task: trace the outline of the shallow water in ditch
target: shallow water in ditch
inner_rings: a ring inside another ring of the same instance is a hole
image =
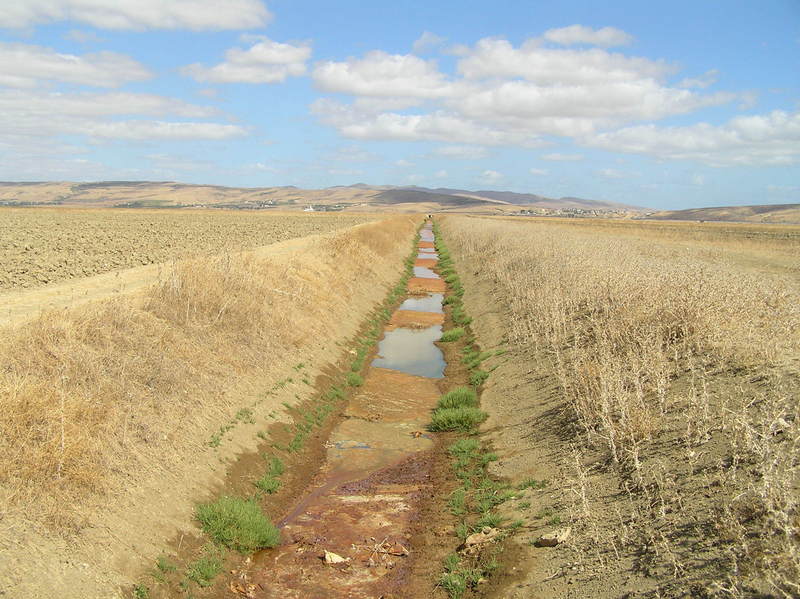
[[[418,311],[436,313],[443,313],[443,294],[439,293],[435,293],[422,297],[414,297],[406,299],[400,306],[398,310]]]
[[[437,279],[441,277],[431,269],[427,267],[419,266],[414,266],[413,271],[414,277],[422,278],[426,278]]]
[[[282,532],[282,544],[277,548],[259,552],[238,576],[238,583],[253,589],[252,597],[319,598],[379,597],[406,556],[415,550],[411,543],[410,526],[422,497],[431,493],[430,464],[426,451],[433,447],[433,436],[424,430],[441,390],[439,384],[446,365],[441,350],[433,343],[441,337],[442,325],[429,326],[432,321],[442,322],[442,293],[429,293],[425,296],[406,299],[392,318],[361,386],[347,405],[344,419],[334,428],[328,441],[326,461],[305,495],[278,524]],[[442,285],[438,275],[429,268],[414,268],[420,287]],[[336,565],[325,564],[322,558],[327,550],[346,560]],[[429,226],[420,231],[422,240],[434,240]]]
[[[433,378],[442,378],[446,364],[442,352],[433,342],[440,340],[443,328],[439,325],[421,329],[400,328],[386,332],[378,347],[378,357],[373,361],[372,366],[399,371],[418,376]]]

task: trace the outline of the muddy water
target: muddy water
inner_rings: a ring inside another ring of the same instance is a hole
[[[443,294],[439,293],[435,293],[422,297],[415,297],[406,299],[400,306],[398,310],[417,311],[436,313],[443,313]]]
[[[433,437],[424,430],[439,395],[445,364],[442,353],[434,343],[442,335],[442,282],[434,271],[422,266],[426,276],[415,273],[413,291],[425,296],[406,299],[392,317],[361,387],[347,406],[345,418],[332,432],[328,442],[326,461],[307,493],[280,522],[283,543],[277,548],[260,552],[232,585],[241,585],[254,597],[319,598],[362,598],[383,596],[404,561],[416,550],[409,530],[422,498],[431,492],[429,449],[433,448]],[[434,241],[429,224],[421,231],[422,244]],[[327,551],[344,560],[330,565],[323,560]]]

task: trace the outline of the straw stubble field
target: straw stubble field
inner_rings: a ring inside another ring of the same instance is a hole
[[[503,597],[552,596],[574,589],[596,597],[643,596],[797,596],[800,591],[800,427],[796,418],[800,376],[800,231],[741,225],[722,235],[713,227],[682,226],[626,223],[531,221],[448,217],[442,225],[465,279],[465,303],[476,316],[479,338],[508,343],[508,359],[491,378],[482,401],[491,416],[486,428],[501,458],[497,473],[517,481],[550,479],[546,489],[530,493],[528,520],[534,538],[556,524],[572,527],[571,540],[557,550],[535,549],[522,537],[523,575]]]

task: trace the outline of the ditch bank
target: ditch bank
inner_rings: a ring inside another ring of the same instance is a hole
[[[5,410],[0,417],[0,444],[6,458],[0,468],[0,498],[5,509],[0,524],[0,592],[12,597],[120,597],[137,582],[143,563],[153,563],[173,537],[198,535],[194,514],[196,500],[215,497],[240,454],[252,452],[266,426],[291,423],[290,407],[302,404],[343,353],[342,343],[353,337],[367,313],[381,301],[398,276],[398,269],[419,219],[400,217],[288,242],[260,250],[201,262],[179,262],[157,285],[139,294],[46,314],[26,325],[0,330],[0,357],[6,366],[0,376],[0,392]]]

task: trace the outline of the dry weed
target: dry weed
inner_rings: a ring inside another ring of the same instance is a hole
[[[800,538],[798,506],[800,455],[796,419],[800,341],[800,286],[797,279],[752,268],[763,255],[797,256],[797,231],[741,228],[729,239],[716,227],[705,233],[695,228],[654,225],[567,224],[447,217],[443,229],[462,269],[480,263],[480,275],[492,281],[505,301],[508,339],[518,346],[547,352],[551,374],[558,379],[587,451],[606,451],[633,508],[616,510],[622,525],[603,531],[611,552],[625,543],[641,546],[652,561],[646,571],[680,588],[796,594],[800,577]],[[576,456],[575,512],[587,532],[593,530],[592,513],[605,511],[586,497],[587,476]],[[705,536],[712,523],[717,531],[713,538]]]

